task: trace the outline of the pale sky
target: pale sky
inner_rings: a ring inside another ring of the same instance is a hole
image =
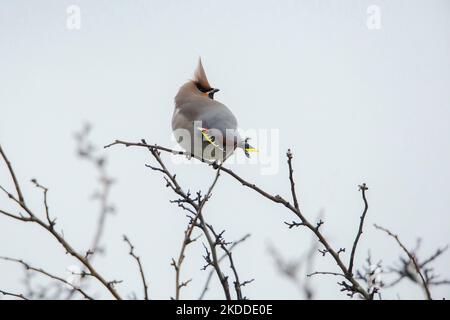
[[[236,173],[275,194],[291,197],[284,152],[292,148],[301,209],[313,222],[323,209],[323,231],[335,248],[347,247],[344,258],[347,262],[364,203],[356,187],[363,182],[368,184],[369,213],[355,263],[358,268],[364,264],[368,250],[387,267],[397,260],[402,251],[393,240],[372,227],[375,222],[395,231],[409,248],[413,248],[418,237],[422,238],[420,258],[449,243],[450,209],[449,185],[450,175],[450,1],[429,1],[81,1],[4,1],[0,3],[0,142],[15,167],[25,193],[36,210],[41,208],[41,194],[28,181],[34,177],[49,188],[50,208],[66,238],[80,251],[87,250],[97,218],[97,204],[90,200],[97,177],[90,166],[76,157],[73,135],[86,120],[94,126],[91,138],[98,147],[119,139],[150,142],[172,147],[170,122],[173,110],[173,99],[179,87],[192,76],[200,55],[211,85],[221,89],[214,97],[231,108],[243,129],[279,130],[279,151],[270,155],[279,160],[279,173],[263,176],[257,164],[232,164]],[[118,180],[111,194],[118,213],[108,219],[103,243],[108,252],[94,262],[107,278],[124,280],[117,288],[124,296],[142,291],[138,271],[121,237],[125,232],[132,240],[145,268],[152,298],[166,299],[174,295],[174,272],[169,261],[178,255],[186,222],[184,212],[168,201],[175,198],[159,174],[143,166],[153,161],[146,150],[118,148],[106,150],[109,173]],[[205,210],[205,217],[231,241],[251,232],[251,238],[237,248],[234,256],[242,280],[256,279],[242,290],[251,299],[301,299],[296,287],[278,274],[266,247],[271,243],[287,258],[296,259],[309,249],[311,234],[305,229],[287,229],[283,222],[295,219],[284,207],[271,203],[224,174]],[[50,236],[34,225],[26,225],[0,215],[0,256],[14,256],[63,276],[75,263]],[[181,278],[194,280],[182,292],[182,298],[198,298],[208,272],[201,271],[203,248],[200,241],[189,248]],[[165,157],[185,189],[206,191],[214,176],[213,170],[201,165],[173,164]],[[22,291],[23,270],[0,260],[0,290]],[[333,277],[322,276],[311,280],[318,299],[346,299]],[[383,298],[423,298],[421,289],[405,280],[396,288],[382,291]],[[66,9],[72,4],[81,8],[81,29],[68,30]],[[380,29],[368,29],[367,7],[377,5],[381,14]],[[331,258],[317,255],[315,271],[338,271]],[[449,277],[450,252],[435,262],[436,272]],[[450,298],[450,287],[432,287],[433,298]],[[224,298],[216,279],[207,298]],[[0,170],[0,184],[13,189],[2,163]],[[0,207],[17,212],[4,195],[0,195]],[[110,298],[107,292],[98,286],[97,297]],[[232,276],[225,262],[225,272]]]

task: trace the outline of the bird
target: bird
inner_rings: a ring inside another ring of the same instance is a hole
[[[248,144],[249,138],[242,138],[238,131],[238,123],[236,117],[228,107],[215,99],[215,94],[220,90],[211,86],[207,78],[202,62],[200,57],[195,71],[193,79],[189,80],[180,87],[175,97],[175,106],[172,118],[172,129],[177,143],[190,155],[202,160],[206,159],[222,163],[238,148],[242,149],[248,158],[250,152],[257,152],[259,151]]]

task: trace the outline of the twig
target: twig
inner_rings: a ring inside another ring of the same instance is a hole
[[[409,252],[409,251],[403,244],[400,240],[398,236],[398,235],[392,233],[391,231],[376,224],[374,224],[374,227],[379,230],[383,231],[393,238],[395,239],[398,244],[407,255],[412,262],[416,271],[418,274],[422,282],[425,293],[428,300],[432,300],[431,294],[426,280],[425,279],[422,273],[414,255]]]
[[[235,280],[234,283],[236,294],[238,300],[243,300],[243,296],[242,294],[241,287],[253,281],[254,279],[247,281],[241,283],[239,277],[234,261],[232,255],[231,250],[230,250],[226,247],[227,243],[224,242],[222,238],[222,234],[223,232],[219,234],[216,233],[212,225],[206,225],[216,238],[216,246],[218,243],[222,249],[225,253],[229,260],[230,264],[230,268],[232,269],[234,276]],[[216,263],[219,264],[219,260],[217,260]]]
[[[381,287],[385,287],[384,283],[381,280],[381,275],[383,272],[381,261],[373,265],[371,254],[369,250],[366,260],[366,265],[362,267],[362,271],[358,270],[356,272],[356,278],[366,283],[367,287],[367,291],[371,296],[373,300],[375,294],[379,293],[378,294],[379,299],[381,300],[381,294],[379,291]]]
[[[34,267],[20,259],[11,258],[7,257],[0,257],[0,260],[8,261],[18,263],[22,265],[25,269],[25,270],[29,270],[34,271],[47,277],[62,283],[69,286],[76,291],[83,295],[86,299],[91,300],[93,300],[93,298],[85,292],[85,291],[62,278],[54,275],[40,268],[38,268]]]
[[[420,269],[424,271],[424,276],[427,283],[430,286],[446,285],[450,284],[450,280],[444,279],[437,280],[438,276],[431,274],[435,269],[427,266],[432,262],[442,255],[448,249],[448,245],[442,248],[438,248],[432,255],[420,262],[417,251],[419,250],[420,241],[418,241],[418,246],[410,253],[415,257]],[[401,267],[390,267],[390,272],[398,274],[397,278],[389,283],[382,286],[385,288],[393,287],[405,278],[407,278],[416,283],[422,286],[420,277],[418,277],[416,272],[411,272],[411,267],[414,268],[410,259],[405,259],[401,257],[400,258]]]
[[[89,162],[96,170],[99,176],[98,179],[100,187],[100,191],[94,194],[95,199],[98,199],[100,203],[100,208],[95,231],[92,238],[90,246],[85,255],[85,257],[88,261],[92,262],[97,253],[105,251],[99,246],[105,229],[107,215],[113,212],[113,207],[109,202],[109,198],[111,187],[114,181],[108,174],[106,168],[106,159],[101,155],[96,155],[96,149],[88,138],[92,126],[88,123],[86,123],[79,132],[75,133],[75,139],[77,143],[77,153],[80,158]],[[72,290],[65,299],[67,300],[71,298],[74,292]],[[80,281],[80,286],[85,277],[81,276]]]
[[[77,153],[80,158],[85,160],[92,164],[99,174],[98,180],[101,188],[101,192],[97,192],[93,195],[100,201],[100,212],[99,214],[96,228],[89,250],[88,258],[92,260],[94,256],[99,250],[100,242],[105,228],[106,218],[108,214],[113,212],[113,207],[109,202],[109,198],[111,187],[114,181],[108,174],[106,168],[106,159],[101,155],[95,154],[96,149],[88,139],[88,136],[91,130],[91,124],[86,123],[80,132],[76,133],[75,138],[77,142]]]
[[[201,225],[205,226],[205,222],[202,213],[203,207],[210,197],[213,189],[217,182],[220,175],[221,167],[218,167],[215,178],[206,195],[202,199],[199,192],[196,199],[192,199],[189,194],[184,192],[177,180],[175,174],[171,174],[161,158],[159,150],[167,151],[171,149],[161,147],[148,145],[143,138],[141,143],[136,145],[146,147],[150,152],[159,164],[159,168],[147,165],[147,166],[153,170],[162,172],[164,174],[166,181],[166,186],[169,187],[182,198],[181,203],[185,202],[194,209],[189,212],[196,213],[186,231],[181,250],[177,262],[173,258],[171,263],[175,270],[176,276],[176,287],[175,298],[177,301],[180,297],[180,289],[185,286],[186,286],[189,281],[180,283],[180,273],[181,265],[184,261],[186,246],[192,242],[190,238],[194,227],[200,225],[196,223],[198,219]],[[206,227],[202,227],[201,228],[206,237],[213,256],[213,265],[222,286],[226,300],[231,300],[227,279],[223,273],[218,263],[217,255],[213,241]],[[111,145],[119,143],[117,141]],[[181,155],[185,153],[177,153]]]
[[[56,231],[54,227],[51,223],[47,223],[36,216],[30,208],[25,203],[24,199],[20,190],[20,186],[17,180],[13,169],[1,146],[0,147],[2,156],[9,169],[10,175],[15,185],[15,187],[18,193],[18,200],[15,196],[8,192],[2,187],[1,189],[6,192],[10,199],[11,199],[15,202],[27,213],[28,217],[18,217],[18,220],[35,223],[47,231],[63,246],[66,251],[84,265],[95,278],[117,299],[122,299],[118,293],[113,287],[113,282],[108,282],[91,264],[83,255],[79,253],[64,239],[63,235]]]
[[[280,253],[275,247],[269,246],[268,249],[269,254],[271,255],[275,263],[277,269],[280,274],[286,277],[289,281],[289,283],[294,284],[300,292],[304,294],[304,295],[307,300],[311,300],[314,295],[314,291],[310,285],[310,278],[300,278],[300,271],[303,270],[306,275],[313,272],[312,271],[314,264],[314,260],[316,256],[317,243],[314,238],[310,246],[309,250],[298,258],[294,260],[285,260]]]
[[[144,290],[144,298],[145,300],[149,300],[148,291],[148,286],[145,277],[142,264],[139,256],[137,256],[134,252],[134,247],[133,245],[126,235],[123,235],[123,239],[129,246],[129,253],[136,261],[138,265],[142,282]]]
[[[0,144],[0,153],[2,156],[7,166],[11,177],[13,181],[14,185],[16,189],[18,200],[20,203],[24,203],[24,198],[22,194],[21,189],[16,177],[15,173],[9,160],[3,150]]]
[[[429,263],[433,261],[445,252],[449,247],[447,244],[446,246],[442,248],[438,248],[435,253],[430,256],[430,257],[426,259],[422,262],[419,264],[420,268],[422,268],[429,264]]]
[[[294,203],[294,207],[295,207],[297,211],[301,211],[300,210],[295,188],[295,183],[293,175],[292,161],[293,155],[290,149],[288,149],[287,153],[289,172],[289,178],[291,186],[291,192],[293,199]],[[292,228],[292,226],[289,227]]]
[[[243,185],[253,190],[273,202],[281,204],[291,211],[300,219],[301,223],[315,234],[319,241],[325,248],[326,252],[329,252],[346,278],[352,285],[346,285],[346,291],[350,291],[349,295],[353,295],[354,293],[358,293],[368,300],[372,298],[358,282],[340,258],[338,253],[331,246],[316,226],[312,225],[305,217],[300,210],[279,195],[272,195],[254,184],[249,182],[242,178],[233,171],[231,169],[221,166],[221,172],[225,172]],[[186,155],[188,154],[181,151],[177,151],[167,148],[155,145],[148,145],[145,141],[141,141],[141,143],[135,143],[118,140],[104,147],[107,148],[116,145],[124,145],[128,147],[132,146],[141,147],[145,147],[156,151],[157,150],[168,152],[173,154]],[[292,159],[292,152],[288,158],[288,166]],[[173,187],[174,191],[176,191],[177,187]]]
[[[211,249],[212,259],[210,263],[216,271],[216,273],[224,290],[225,296],[227,300],[231,300],[231,297],[229,289],[228,281],[228,277],[226,277],[222,271],[218,261],[218,257],[216,249],[216,242],[212,238],[208,230],[208,228],[201,212],[199,214],[200,223],[200,227],[204,233],[210,248]]]
[[[0,294],[4,295],[5,296],[9,296],[17,298],[23,300],[30,300],[23,295],[24,294],[19,294],[6,291],[2,290],[0,290]]]
[[[348,271],[351,274],[353,270],[354,262],[354,260],[356,252],[357,245],[361,236],[363,232],[363,228],[364,222],[368,209],[368,202],[366,198],[366,192],[368,189],[365,183],[364,183],[358,187],[361,192],[364,203],[364,209],[362,214],[360,218],[360,222],[357,235],[353,243],[349,264]]]
[[[313,272],[309,274],[307,274],[307,277],[311,277],[317,275],[328,275],[341,276],[345,278],[345,275],[340,273],[333,272],[321,271],[317,271]]]
[[[199,298],[199,300],[202,300],[204,297],[209,287],[209,284],[212,278],[212,276],[214,272],[215,271],[211,270],[208,275],[204,286]],[[232,243],[229,249],[228,249],[230,252],[238,245],[243,242],[249,237],[250,237],[250,234],[246,234],[245,236],[238,240]],[[228,255],[225,253],[218,259],[218,263],[219,263],[225,259]]]
[[[50,226],[54,226],[56,221],[55,219],[53,220],[50,218],[49,209],[47,198],[48,188],[43,186],[42,185],[38,183],[37,179],[32,179],[31,182],[38,188],[43,190],[44,199],[45,215],[46,213],[47,222],[48,222]]]

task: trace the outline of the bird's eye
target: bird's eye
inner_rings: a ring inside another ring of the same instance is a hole
[[[199,91],[200,91],[204,93],[206,93],[211,90],[211,88],[205,89],[207,88],[202,87],[200,83],[197,82],[196,85]]]

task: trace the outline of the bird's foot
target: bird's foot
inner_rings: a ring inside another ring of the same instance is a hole
[[[217,170],[219,167],[219,165],[216,159],[212,164],[211,164],[213,168]]]

